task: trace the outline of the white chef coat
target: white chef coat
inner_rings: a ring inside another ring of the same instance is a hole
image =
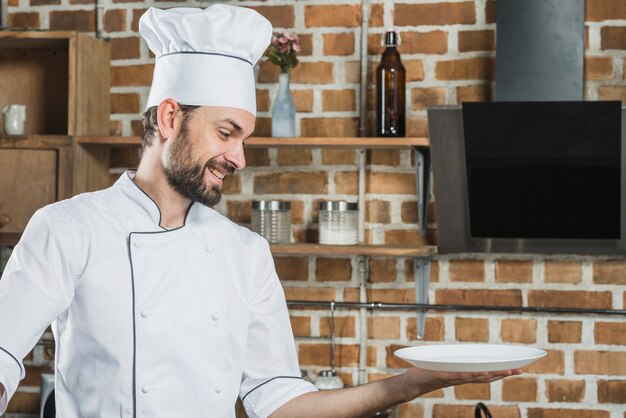
[[[2,414],[24,373],[23,360],[51,321],[56,343],[55,372],[57,416],[64,418],[233,417],[237,396],[241,398],[250,417],[266,417],[291,398],[317,389],[301,378],[284,295],[277,277],[267,242],[255,233],[237,225],[206,206],[192,203],[183,227],[167,230],[159,226],[160,214],[157,204],[132,181],[133,172],[126,172],[111,188],[52,204],[36,212],[12,254],[0,282],[0,379],[7,391],[0,408]]]

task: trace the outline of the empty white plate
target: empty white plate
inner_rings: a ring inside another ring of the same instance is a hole
[[[528,365],[547,354],[544,350],[530,347],[511,345],[479,344],[450,344],[448,345],[429,345],[403,348],[395,351],[395,355],[402,359],[419,368],[437,371],[467,372],[498,371],[524,367]]]

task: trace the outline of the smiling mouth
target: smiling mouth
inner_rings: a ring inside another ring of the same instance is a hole
[[[220,180],[223,180],[227,174],[227,173],[222,172],[213,167],[208,167],[208,170],[216,177]]]

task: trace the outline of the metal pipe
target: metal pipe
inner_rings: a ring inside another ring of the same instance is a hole
[[[368,331],[367,312],[365,307],[361,306],[359,313],[359,367],[357,384],[363,384],[367,383],[367,337]],[[369,274],[368,267],[368,262],[369,258],[364,256],[359,256],[357,260],[358,264],[359,286],[359,300],[361,305],[366,305],[367,297],[367,291],[366,287]]]
[[[427,310],[454,311],[467,311],[512,312],[543,313],[568,314],[582,314],[605,315],[618,316],[622,315],[626,316],[626,310],[622,309],[601,309],[579,308],[538,307],[500,306],[466,305],[438,304],[402,304],[375,302],[359,303],[361,302],[334,302],[334,307],[338,308],[394,310],[416,310],[420,309]],[[329,307],[331,302],[319,301],[307,301],[287,300],[288,306],[313,307]]]
[[[362,0],[361,7],[361,38],[360,61],[360,68],[361,72],[360,81],[360,98],[359,103],[360,119],[359,132],[361,137],[368,137],[367,100],[367,91],[368,51],[368,36],[369,14],[369,0]]]

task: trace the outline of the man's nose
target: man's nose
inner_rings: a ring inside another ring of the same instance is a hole
[[[225,160],[231,164],[236,170],[241,170],[245,168],[246,164],[244,151],[243,146],[243,141],[236,141],[231,149],[227,152],[224,155]]]

